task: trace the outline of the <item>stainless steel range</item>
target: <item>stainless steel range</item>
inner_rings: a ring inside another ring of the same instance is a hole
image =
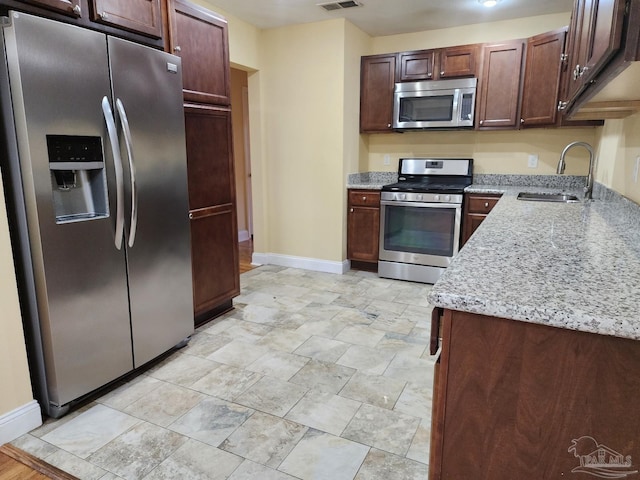
[[[397,183],[382,187],[381,200],[380,244],[378,273],[382,277],[434,284],[459,250],[463,195],[464,188],[472,183],[473,159],[429,158],[400,158]]]

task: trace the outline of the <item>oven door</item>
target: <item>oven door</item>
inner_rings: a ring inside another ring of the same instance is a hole
[[[447,267],[459,249],[461,214],[462,208],[461,204],[381,201],[381,210],[379,260],[439,267]]]

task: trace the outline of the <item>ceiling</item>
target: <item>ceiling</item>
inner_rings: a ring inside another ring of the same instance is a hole
[[[345,18],[371,36],[382,36],[436,29],[546,14],[565,12],[572,10],[573,0],[502,0],[494,8],[486,8],[479,4],[477,0],[357,0],[363,5],[358,7],[328,11],[317,5],[321,3],[329,3],[330,0],[203,0],[261,29],[275,28],[289,25],[314,22],[337,18]]]

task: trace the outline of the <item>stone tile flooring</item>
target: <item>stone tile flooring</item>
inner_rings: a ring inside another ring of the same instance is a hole
[[[431,404],[434,360],[428,350],[431,308],[427,301],[428,285],[382,279],[370,273],[352,271],[342,276],[266,265],[241,274],[242,293],[234,302],[236,308],[225,316],[199,328],[188,345],[120,387],[57,421],[48,420],[44,425],[12,442],[17,446],[82,479],[126,480],[203,479],[255,480],[427,480]]]

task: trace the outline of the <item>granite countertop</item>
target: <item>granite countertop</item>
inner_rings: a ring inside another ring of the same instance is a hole
[[[349,174],[347,178],[347,189],[357,189],[380,190],[384,185],[396,183],[399,175],[395,172],[366,172],[362,173]]]
[[[472,185],[467,191],[479,193],[504,193],[502,197],[480,227],[454,259],[430,293],[430,302],[439,307],[581,331],[640,340],[640,207],[597,184],[593,196],[598,200],[573,203],[532,202],[516,200],[519,191],[564,191],[581,194],[581,189],[551,187],[483,185]]]

